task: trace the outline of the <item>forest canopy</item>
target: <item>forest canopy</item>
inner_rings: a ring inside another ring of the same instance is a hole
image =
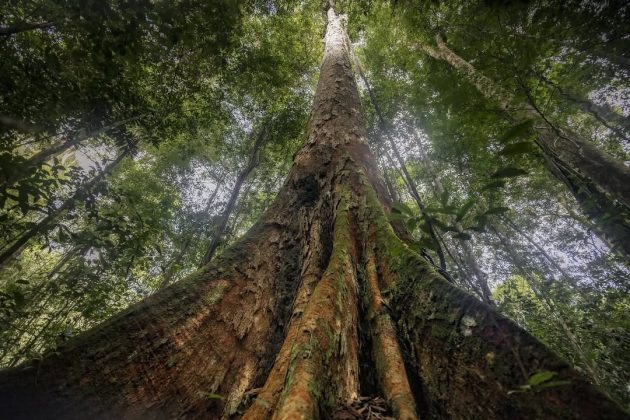
[[[69,342],[136,303],[181,286],[213,264],[229,261],[241,238],[256,230],[257,222],[275,211],[274,200],[297,168],[318,111],[313,104],[324,56],[328,3],[319,1],[227,0],[3,0],[0,18],[0,368],[11,368],[53,356]],[[617,403],[630,408],[630,46],[630,3],[622,1],[521,1],[337,0],[335,7],[347,32],[350,63],[358,88],[364,136],[373,155],[387,219],[402,241],[442,278],[526,330]],[[552,372],[509,392],[536,393],[556,374]],[[337,215],[326,230],[336,246],[344,236],[344,220]],[[302,203],[308,203],[311,179],[305,176]],[[225,405],[235,413],[242,406],[226,397]],[[321,215],[339,208],[322,205]],[[347,203],[344,191],[335,205]]]

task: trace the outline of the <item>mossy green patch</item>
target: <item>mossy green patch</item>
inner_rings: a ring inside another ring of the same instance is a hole
[[[221,299],[225,292],[229,288],[229,284],[225,281],[223,281],[213,286],[213,287],[208,293],[204,294],[202,298],[205,303],[210,307],[214,305]]]

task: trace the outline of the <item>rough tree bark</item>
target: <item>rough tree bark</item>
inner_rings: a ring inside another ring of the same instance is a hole
[[[359,100],[340,18],[330,9],[324,59],[306,140],[279,195],[264,216],[242,239],[197,273],[159,292],[75,340],[35,366],[26,365],[0,374],[0,406],[7,417],[74,418],[217,418],[235,416],[251,419],[330,418],[332,412],[365,394],[380,394],[387,400],[395,416],[402,419],[426,418],[625,418],[623,411],[532,337],[482,303],[447,282],[396,236],[384,212],[389,206],[361,125]],[[530,393],[507,395],[540,370],[550,370],[571,384]]]
[[[436,59],[445,61],[462,74],[487,98],[498,103],[503,111],[507,112],[518,122],[532,121],[534,129],[538,137],[536,142],[545,157],[546,163],[550,171],[564,183],[580,205],[585,213],[598,224],[598,232],[607,243],[630,259],[630,223],[627,216],[611,218],[610,214],[618,209],[626,213],[630,210],[630,168],[599,149],[567,128],[561,128],[551,124],[532,102],[519,101],[510,93],[481,73],[471,64],[450,50],[440,34],[436,38],[436,47],[424,44],[419,46],[425,53]]]

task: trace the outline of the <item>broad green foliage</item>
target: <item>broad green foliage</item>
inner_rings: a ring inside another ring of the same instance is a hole
[[[80,39],[69,54],[101,54],[91,42],[108,51],[110,42],[125,48],[126,54],[111,51],[111,62],[123,68],[110,74],[90,67],[90,59],[74,64],[85,72],[69,70],[68,76],[52,67],[40,69],[55,74],[64,84],[48,85],[39,73],[30,72],[30,80],[11,79],[15,97],[34,96],[42,104],[64,108],[64,115],[34,106],[33,114],[8,95],[3,97],[6,108],[0,115],[25,123],[29,129],[22,131],[3,126],[2,170],[5,177],[2,186],[3,208],[0,221],[4,248],[43,219],[42,213],[59,213],[53,222],[33,235],[24,249],[5,262],[0,280],[2,308],[2,364],[13,364],[53,347],[61,337],[86,328],[195,269],[210,240],[238,172],[245,166],[257,128],[266,119],[272,121],[256,170],[249,177],[224,239],[228,242],[254,222],[280,184],[301,141],[321,49],[319,38],[321,19],[313,19],[312,9],[293,7],[282,13],[254,3],[239,5],[229,2],[189,2],[175,13],[170,2],[121,4],[105,2],[100,7],[112,9],[111,16],[101,9],[83,11],[89,4],[77,4],[78,13],[65,10],[67,5],[37,4],[17,8],[2,26],[27,19],[51,19],[53,5],[66,23],[0,38],[0,47],[12,51],[30,50],[29,60],[45,62],[44,53],[29,44],[36,41],[57,48],[61,67],[69,44],[58,45],[66,36]],[[36,152],[117,120],[140,114],[142,118],[90,138],[23,172],[25,161]],[[109,82],[93,81],[94,91],[78,86],[80,94],[109,98],[106,89],[120,77],[128,86],[116,86],[111,106],[89,118],[75,113],[91,111],[92,98],[88,96],[85,104],[75,102],[67,87],[77,82],[66,78],[90,77],[89,71]],[[128,153],[110,172],[67,207],[61,206],[99,174],[120,153]],[[99,18],[110,16],[88,30],[70,23]],[[137,25],[137,31],[111,31],[107,25]],[[4,66],[36,65],[16,59],[2,61]],[[8,78],[16,71],[5,71],[2,76]],[[94,125],[85,121],[94,117]]]
[[[529,282],[519,275],[510,278],[496,289],[495,296],[501,310],[556,351],[563,357],[587,375],[596,376],[599,383],[609,387],[617,387],[621,392],[627,380],[624,373],[629,369],[627,358],[623,356],[628,351],[627,332],[628,327],[627,312],[630,308],[630,302],[627,295],[622,295],[616,290],[587,287],[579,289],[570,288],[561,283],[543,284],[538,276]],[[576,347],[567,338],[564,323],[570,328],[575,342],[582,353],[576,352]],[[539,288],[546,301],[538,298],[531,286]],[[533,385],[525,391],[537,385]]]
[[[381,109],[390,125],[401,154],[424,200],[424,215],[417,208],[395,163],[385,157],[381,162],[402,202],[394,207],[393,219],[403,219],[417,242],[431,253],[435,246],[426,229],[429,218],[443,240],[451,275],[461,286],[478,293],[475,283],[482,277],[495,289],[524,269],[567,293],[563,299],[548,288],[543,288],[569,322],[568,331],[545,321],[540,308],[532,307],[521,315],[495,295],[502,309],[584,371],[590,362],[600,384],[619,399],[627,401],[627,360],[616,350],[629,344],[627,325],[616,323],[614,339],[601,341],[605,335],[587,329],[585,323],[605,325],[608,315],[622,317],[625,300],[628,284],[627,259],[610,253],[593,234],[599,227],[581,213],[570,193],[546,171],[546,162],[532,135],[532,121],[515,122],[498,104],[488,100],[455,68],[422,52],[421,44],[436,46],[435,36],[441,33],[452,50],[517,99],[534,105],[554,124],[567,125],[619,159],[627,161],[628,103],[620,98],[628,93],[627,49],[623,47],[624,21],[629,15],[628,5],[613,1],[605,4],[569,2],[427,2],[395,1],[392,5],[376,4],[357,23],[357,49]],[[374,149],[386,150],[390,147],[383,141],[370,99],[365,101]],[[602,307],[584,313],[589,294],[596,290],[611,306],[607,315]],[[567,347],[568,335],[578,335],[583,355]],[[512,248],[519,258],[509,258],[504,248]],[[540,316],[541,324],[527,323],[526,319]],[[612,207],[610,217],[625,217]],[[528,296],[525,289],[519,289],[514,296]],[[618,361],[617,367],[609,363],[608,357]],[[519,232],[505,223],[514,222]],[[471,266],[471,256],[480,266]],[[497,231],[505,237],[498,241]]]
[[[26,236],[25,242],[0,263],[0,365],[9,366],[53,350],[58,344],[196,269],[214,237],[219,239],[219,253],[256,221],[279,190],[302,141],[322,52],[325,15],[321,1],[8,0],[3,3],[0,30],[0,253]],[[613,220],[628,224],[629,209],[615,202],[600,221],[588,217],[589,197],[579,206],[571,192],[548,169],[550,164],[535,135],[537,120],[517,118],[500,100],[487,98],[460,70],[425,53],[423,46],[436,47],[437,34],[461,58],[510,96],[509,106],[533,106],[553,127],[567,127],[622,162],[630,159],[628,23],[630,12],[627,2],[521,1],[352,1],[336,1],[338,10],[348,15],[348,32],[371,89],[359,80],[369,141],[395,202],[389,219],[406,225],[412,246],[434,262],[443,251],[449,279],[506,313],[620,400],[629,400],[628,259],[607,247],[600,223]],[[537,392],[554,384],[553,372],[540,372],[515,392]],[[226,210],[235,185],[255,154],[254,169],[247,174],[233,208]],[[578,194],[590,194],[591,186],[582,181],[575,185]],[[254,153],[258,132],[265,132],[261,148]],[[410,179],[403,175],[396,154],[401,156]],[[410,193],[409,182],[415,184],[421,203]]]

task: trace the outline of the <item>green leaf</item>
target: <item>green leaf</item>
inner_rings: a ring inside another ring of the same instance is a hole
[[[554,387],[563,386],[571,384],[571,381],[561,380],[551,381],[552,378],[558,374],[553,371],[542,371],[533,375],[528,379],[527,384],[519,386],[519,388],[515,390],[508,391],[508,395],[519,393],[535,391],[539,391],[546,388],[550,388]]]
[[[517,389],[513,390],[509,390],[506,395],[510,395],[518,393],[524,393],[530,391],[531,391],[531,386],[527,385],[522,385]]]
[[[63,229],[60,229],[59,231],[58,238],[60,242],[67,242],[70,238],[70,237],[67,232]]]
[[[429,207],[425,208],[425,212],[429,214],[435,213],[440,214],[453,214],[453,215],[457,214],[457,208],[453,206],[447,206],[443,207]]]
[[[505,167],[498,170],[492,175],[491,174],[491,178],[506,178],[515,177],[527,174],[527,171],[524,170],[516,167]]]
[[[513,155],[522,154],[532,153],[536,151],[536,147],[530,142],[519,142],[507,145],[500,151],[499,150],[498,155],[507,156]]]
[[[527,383],[531,386],[536,386],[548,381],[556,375],[557,373],[553,371],[543,371],[535,374],[530,377]]]
[[[12,292],[13,296],[13,299],[15,302],[17,306],[21,306],[25,304],[26,300],[24,296],[20,291],[16,290]]]
[[[502,180],[496,180],[490,182],[483,187],[482,186],[482,191],[485,190],[494,189],[498,189],[504,187],[506,184],[506,182]]]
[[[509,209],[508,207],[500,206],[498,207],[496,207],[488,209],[485,213],[486,215],[493,214],[501,214],[506,212],[510,210]]]
[[[210,399],[224,399],[224,397],[222,395],[213,393],[203,392],[205,391],[200,391],[199,394],[204,397]]]
[[[432,218],[431,217],[431,222],[436,226],[440,228],[442,231],[449,232],[447,231],[454,232],[458,232],[458,231],[455,227],[447,225],[443,222],[438,219]]]
[[[416,251],[419,252],[425,249],[429,249],[435,251],[437,250],[436,242],[429,238],[425,237],[423,237],[414,244],[415,246]]]
[[[456,217],[457,220],[460,221],[464,218],[468,211],[473,207],[476,202],[476,198],[472,198],[467,201],[457,212]]]
[[[390,221],[401,220],[406,220],[407,218],[407,216],[403,214],[399,213],[390,213],[388,216],[388,217]]]
[[[485,213],[475,217],[474,219],[477,220],[478,226],[486,227],[484,226],[488,223],[488,218],[486,214]]]
[[[23,189],[19,191],[18,205],[23,216],[24,215],[30,210],[28,195],[26,191],[26,190]]]
[[[414,213],[406,204],[402,203],[395,203],[391,206],[398,211],[403,214],[406,214],[413,217]]]
[[[533,120],[527,120],[512,127],[503,134],[498,140],[498,141],[502,143],[506,143],[511,140],[519,137],[523,137],[530,133],[533,125]]]
[[[420,229],[424,232],[428,234],[430,234],[430,228],[427,222],[420,224]]]
[[[538,386],[538,388],[550,388],[554,387],[570,385],[572,381],[564,380],[558,380],[554,381],[548,381],[543,383]]]

